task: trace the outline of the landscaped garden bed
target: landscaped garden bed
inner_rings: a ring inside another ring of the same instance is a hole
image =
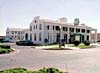
[[[13,51],[15,50],[11,49],[12,48],[8,45],[0,45],[0,54],[9,53]]]
[[[97,46],[93,45],[89,45],[87,46],[82,43],[80,44],[77,46],[76,46],[73,44],[68,44],[68,47],[76,47],[82,49],[94,48]]]
[[[59,70],[60,69],[52,68],[45,68],[44,66],[44,68],[37,70],[39,71],[28,70],[24,68],[15,68],[4,70],[0,71],[0,73],[65,73]]]

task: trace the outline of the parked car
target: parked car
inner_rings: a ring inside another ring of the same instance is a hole
[[[5,39],[1,39],[0,42],[2,43],[6,43],[11,41]]]
[[[21,41],[17,41],[16,44],[19,45],[30,46],[34,45],[32,41],[28,40],[23,40]]]

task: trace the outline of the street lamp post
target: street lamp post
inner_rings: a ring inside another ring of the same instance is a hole
[[[61,26],[59,26],[59,37],[60,35],[59,40],[59,48],[61,48]]]

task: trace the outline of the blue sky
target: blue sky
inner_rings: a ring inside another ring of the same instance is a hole
[[[0,0],[0,35],[4,35],[6,34],[5,32],[7,27],[22,28],[28,28],[30,23],[36,15],[37,16],[41,16],[43,18],[52,19],[56,19],[62,17],[66,17],[68,18],[68,22],[73,22],[73,21],[77,16],[80,20],[80,23],[84,23],[87,24],[87,25],[98,29],[98,32],[100,32],[100,7],[99,9],[100,4],[100,0]]]

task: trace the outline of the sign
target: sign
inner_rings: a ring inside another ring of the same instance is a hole
[[[80,35],[75,35],[75,40],[80,41]]]

